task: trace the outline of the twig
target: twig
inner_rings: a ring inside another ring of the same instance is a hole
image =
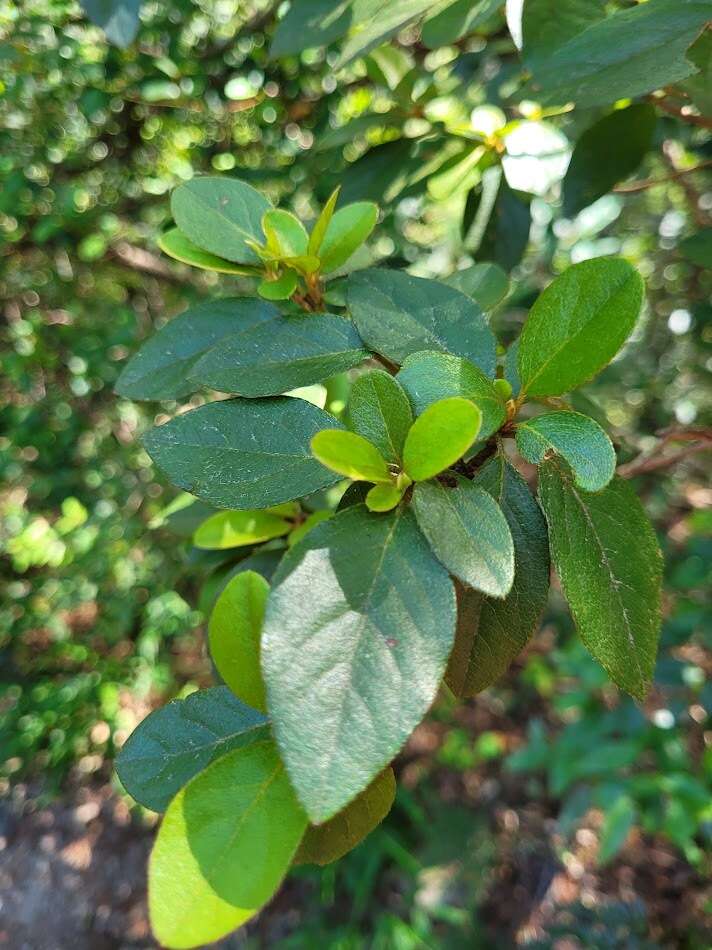
[[[689,111],[689,106],[678,107],[673,104],[664,98],[657,98],[651,95],[648,100],[667,113],[677,118],[686,123],[708,129],[712,129],[712,119]]]
[[[649,178],[624,184],[617,186],[613,189],[614,193],[630,193],[642,191],[661,184],[678,179],[706,168],[712,166],[712,158],[702,162],[693,167],[685,168],[659,178]]]
[[[617,472],[621,477],[632,478],[652,472],[671,467],[689,457],[705,451],[712,451],[712,429],[697,428],[688,430],[680,430],[672,429],[662,433],[662,438],[654,450],[618,467]],[[691,443],[675,452],[667,453],[663,450],[669,443],[682,441]]]
[[[149,251],[123,241],[111,247],[111,252],[118,262],[133,269],[176,283],[185,284],[191,283],[190,280],[182,277],[156,255]]]

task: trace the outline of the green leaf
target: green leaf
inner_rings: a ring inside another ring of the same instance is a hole
[[[277,515],[268,511],[260,510],[245,510],[241,511],[224,511],[216,512],[200,525],[194,534],[193,542],[196,547],[209,550],[223,550],[262,542],[288,533],[292,527],[290,523]]]
[[[470,297],[486,312],[493,310],[509,294],[509,277],[498,265],[486,262],[476,264],[458,271],[445,278],[444,282]]]
[[[538,298],[530,312],[520,338],[518,353],[518,366],[523,392],[530,396],[550,396],[561,395],[593,378],[616,354],[632,331],[640,313],[644,290],[642,278],[631,264],[621,258],[598,258],[575,264],[554,280]]]
[[[152,429],[143,439],[146,450],[174,484],[216,506],[241,510],[274,505],[313,493],[338,481],[338,477],[325,469],[310,455],[309,444],[312,437],[320,429],[338,427],[338,421],[326,412],[300,399],[282,397],[253,402],[248,400],[236,399],[212,403],[180,415],[165,425]]]
[[[155,811],[163,811],[178,791],[191,779],[217,758],[234,749],[268,738],[267,720],[263,715],[239,702],[225,686],[196,691],[184,699],[174,700],[146,717],[133,732],[122,748],[116,762],[116,771],[123,785],[132,797],[146,807]]]
[[[285,15],[278,23],[272,38],[270,57],[274,59],[298,53],[305,49],[327,45],[344,35],[348,30],[352,17],[351,6],[353,0],[300,0],[292,4]]]
[[[378,213],[378,207],[373,202],[355,202],[335,212],[328,223],[319,251],[322,271],[327,274],[335,271],[347,262],[360,245],[368,238],[376,224]]]
[[[291,863],[307,825],[307,818],[295,797],[273,743],[269,741],[230,752],[193,779],[171,802],[161,825],[149,862],[149,913],[153,931],[159,943],[169,948],[193,948],[218,940],[248,920],[274,895]]]
[[[488,687],[501,677],[538,628],[547,600],[549,585],[549,554],[546,522],[540,508],[521,476],[507,461],[502,452],[481,468],[474,481],[475,486],[488,492],[500,507],[508,523],[514,546],[514,580],[509,594],[503,599],[487,597],[467,587],[458,591],[458,621],[455,645],[448,668],[447,681],[457,696],[470,697]]]
[[[680,86],[689,96],[694,105],[698,108],[703,116],[712,116],[712,32],[707,28],[699,37],[686,53],[687,58],[699,71],[682,82]]]
[[[298,276],[292,269],[287,269],[280,275],[272,279],[266,278],[261,281],[257,289],[260,297],[272,301],[279,301],[289,299],[297,288],[298,284]]]
[[[217,390],[249,397],[276,395],[318,382],[361,363],[369,355],[352,323],[345,318],[329,314],[300,314],[296,315],[276,315],[269,323],[246,325],[244,331],[226,339],[203,354],[190,371],[193,380]]]
[[[217,671],[231,691],[243,702],[255,709],[265,713],[265,692],[260,667],[260,638],[269,588],[267,581],[256,572],[248,570],[234,576],[223,589],[216,601],[210,616],[208,630],[210,651]]]
[[[257,269],[246,265],[236,264],[203,250],[190,242],[186,236],[177,228],[173,228],[161,234],[157,240],[159,248],[167,255],[183,263],[199,268],[217,272],[238,275],[251,276],[258,273]]]
[[[600,837],[600,843],[597,857],[599,866],[605,865],[620,851],[637,818],[637,809],[631,798],[627,795],[621,795],[606,811]]]
[[[348,35],[334,68],[338,70],[384,43],[404,27],[415,20],[433,4],[433,0],[403,0],[385,5],[377,0],[356,0],[353,4],[353,16]]]
[[[133,399],[178,399],[195,391],[198,385],[190,379],[192,370],[202,355],[214,346],[232,335],[238,335],[262,324],[274,326],[274,322],[283,320],[275,306],[254,299],[225,298],[198,305],[175,317],[144,343],[123,369],[116,384],[116,392],[123,397]]]
[[[356,433],[340,430],[322,430],[315,435],[311,441],[311,449],[313,454],[323,465],[344,476],[357,480],[390,483],[392,479],[386,462],[376,447],[366,439]]]
[[[448,354],[427,351],[408,356],[396,378],[407,393],[416,415],[420,415],[428,406],[447,397],[460,396],[475,403],[483,415],[478,438],[484,440],[501,427],[506,419],[505,401],[497,392],[492,380],[488,379],[476,366],[468,361]]]
[[[502,172],[501,164],[484,171],[481,184],[471,192],[466,205],[465,246],[481,261],[493,261],[508,273],[522,260],[528,244],[531,225],[531,213],[528,201],[509,186]]]
[[[555,461],[544,463],[540,470],[539,495],[548,523],[552,557],[577,628],[586,647],[606,670],[617,685],[639,699],[643,699],[651,683],[659,634],[662,559],[655,534],[635,493],[625,481],[616,477],[602,492],[591,494],[581,491]]]
[[[402,499],[408,485],[399,486],[394,482],[387,484],[376,484],[368,491],[365,501],[367,507],[369,511],[378,512],[384,512],[389,511],[396,507]]]
[[[606,17],[605,0],[527,0],[519,5],[521,19],[519,25],[520,36],[515,37],[519,41],[525,61],[531,68],[551,54],[567,41],[580,33],[593,23]],[[510,27],[516,32],[515,24],[510,21]]]
[[[139,15],[141,0],[79,0],[87,16],[93,23],[102,28],[108,40],[119,47],[124,48],[131,44],[137,33],[139,26]]]
[[[413,481],[422,481],[432,478],[461,458],[474,442],[480,430],[482,415],[479,409],[469,400],[459,397],[451,397],[431,404],[416,419],[407,436],[403,453],[403,468]]]
[[[463,151],[455,155],[441,166],[436,173],[429,177],[427,183],[428,194],[437,201],[444,201],[459,193],[467,191],[480,181],[482,164],[488,160],[487,150],[481,145],[476,143],[472,145],[467,145]]]
[[[424,45],[430,49],[453,44],[490,20],[502,5],[502,0],[455,0],[446,4],[443,9],[443,4],[438,5],[436,11],[426,19],[423,25],[421,38]]]
[[[357,796],[394,757],[434,700],[452,646],[455,622],[455,599],[451,581],[419,532],[412,512],[402,507],[389,514],[369,514],[362,505],[347,508],[313,530],[288,553],[276,575],[268,603],[262,641],[263,670],[275,735],[298,795],[314,824],[328,820]]]
[[[261,244],[264,238],[261,226],[262,215],[272,207],[268,200],[260,193],[244,182],[235,179],[208,176],[195,178],[181,185],[172,192],[171,209],[176,224],[187,238],[198,247],[211,253],[237,263],[251,264],[260,263],[256,253],[244,242],[251,241]]]
[[[369,77],[377,84],[383,85],[392,91],[396,91],[402,82],[412,77],[415,70],[415,63],[411,54],[401,47],[393,45],[383,45],[373,50],[366,61],[366,66]]]
[[[712,228],[706,228],[686,238],[678,244],[678,249],[684,257],[701,267],[706,268],[712,268]]]
[[[349,399],[347,420],[349,427],[372,443],[386,460],[393,463],[400,461],[406,437],[413,421],[413,416],[408,398],[398,381],[385,371],[373,370],[358,377],[353,384]]]
[[[341,188],[337,187],[330,196],[313,226],[309,236],[308,247],[308,254],[318,256],[328,227],[332,219]]]
[[[609,104],[623,98],[636,98],[689,77],[695,68],[684,56],[710,17],[709,0],[648,0],[631,8],[616,11],[611,15],[592,24],[547,55],[539,58],[534,65],[533,96],[544,104],[574,102],[580,108]]]
[[[283,209],[269,208],[262,217],[261,224],[266,241],[266,249],[278,259],[297,257],[307,254],[309,240],[306,230],[300,221],[291,213]]]
[[[395,799],[396,783],[393,771],[389,766],[375,778],[372,783],[343,810],[323,824],[309,826],[297,852],[294,864],[314,864],[325,866],[339,859],[355,847],[382,822],[389,812]]]
[[[491,596],[502,598],[508,594],[512,586],[514,574],[514,551],[512,537],[506,518],[492,496],[466,479],[458,477],[454,487],[448,487],[436,482],[421,483],[414,487],[413,506],[419,526],[437,557],[450,572],[464,583]]]
[[[579,487],[589,492],[599,491],[609,483],[615,473],[616,457],[612,444],[604,430],[592,419],[577,412],[567,411],[556,411],[535,417],[519,424],[516,430],[517,447],[522,456],[534,464],[540,464],[548,454],[553,452],[564,458],[572,470],[575,482]]]
[[[504,378],[509,383],[512,388],[512,393],[515,398],[519,395],[521,388],[521,381],[519,377],[518,362],[519,345],[520,341],[518,337],[510,346],[507,350],[504,361]]]
[[[310,531],[320,523],[332,517],[333,512],[329,510],[318,510],[308,515],[303,522],[293,529],[288,538],[288,544],[292,546],[297,543]]]
[[[566,216],[572,217],[608,192],[619,182],[631,175],[638,167],[651,146],[657,119],[653,105],[639,103],[617,110],[602,118],[584,132],[577,142],[563,182],[563,211]]]
[[[347,302],[354,321],[367,347],[399,365],[411,354],[423,350],[448,352],[469,359],[488,375],[494,376],[496,361],[496,341],[479,306],[469,297],[440,282],[415,277],[396,271],[370,269],[351,275],[347,287]]]

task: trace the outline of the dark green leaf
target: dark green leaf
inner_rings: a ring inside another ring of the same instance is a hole
[[[689,260],[701,267],[706,268],[712,268],[712,228],[706,228],[694,234],[680,242],[678,246],[679,251]]]
[[[685,80],[680,84],[703,116],[712,116],[712,30],[708,29],[704,31],[687,52],[687,58],[699,71]]]
[[[530,312],[520,338],[518,353],[518,366],[523,392],[530,396],[550,396],[561,395],[591,379],[613,358],[632,331],[640,313],[644,289],[642,278],[631,264],[621,258],[598,258],[573,265],[551,283],[536,301]]]
[[[548,523],[552,557],[579,633],[585,645],[618,685],[639,699],[644,698],[652,680],[660,626],[660,591],[662,560],[655,534],[635,493],[625,481],[616,477],[602,492],[591,494],[578,490],[570,476],[553,460],[540,468],[539,494]]]
[[[505,179],[500,165],[487,170],[483,176],[482,185],[475,189],[470,212],[472,223],[466,227],[466,247],[474,253],[480,261],[494,261],[509,273],[521,260],[528,244],[531,225],[531,213],[528,201],[522,198],[519,192],[512,190]]]
[[[651,145],[656,122],[656,113],[654,107],[648,104],[636,104],[612,112],[587,129],[577,141],[563,184],[563,209],[565,215],[572,217],[612,189],[618,183],[633,173],[638,167]]]
[[[427,18],[422,27],[422,42],[430,49],[453,44],[491,19],[502,5],[502,0],[454,0],[444,7],[439,3],[436,12]]]
[[[492,596],[502,598],[511,590],[514,574],[514,553],[512,537],[507,521],[502,511],[491,495],[468,480],[458,476],[456,487],[447,487],[437,482],[416,484],[413,495],[413,504],[418,524],[438,558],[450,573],[469,586]]]
[[[567,411],[557,411],[538,416],[518,424],[516,431],[517,448],[525,459],[535,464],[541,464],[545,457],[552,452],[562,456],[571,468],[577,485],[586,491],[593,492],[599,491],[609,483],[615,473],[616,457],[610,440],[602,428],[592,419],[577,412]]]
[[[326,412],[300,399],[283,397],[256,401],[238,399],[215,402],[183,414],[149,432],[144,439],[146,450],[174,484],[218,507],[241,509],[271,506],[309,494],[338,481],[338,476],[324,468],[311,454],[309,444],[313,435],[322,429],[340,427],[338,421]]]
[[[473,298],[485,312],[492,310],[506,297],[509,291],[509,277],[497,264],[487,263],[479,263],[455,272],[444,279],[445,283]]]
[[[178,399],[195,391],[198,385],[190,379],[193,368],[203,354],[220,342],[233,335],[238,335],[264,324],[272,327],[283,319],[274,305],[254,299],[225,298],[198,305],[175,317],[147,341],[125,366],[116,384],[116,391],[119,395],[133,399]]]
[[[171,949],[201,947],[228,934],[250,918],[273,896],[291,863],[307,825],[307,819],[294,794],[273,743],[269,740],[229,752],[192,780],[171,803],[162,822],[149,862],[149,913],[153,931],[160,944]]]
[[[506,418],[505,401],[501,398],[490,380],[473,364],[466,360],[443,353],[426,351],[414,354],[405,360],[397,378],[410,399],[416,415],[420,415],[428,406],[435,402],[451,396],[460,396],[474,402],[482,413],[482,424],[477,438],[484,440],[501,427]]]
[[[605,0],[526,0],[518,5],[521,11],[520,32],[523,57],[530,67],[549,56],[559,47],[595,22],[605,17]],[[510,23],[510,28],[514,27],[514,23]]]
[[[189,371],[194,382],[222,391],[249,397],[276,395],[317,382],[357,365],[369,355],[352,323],[347,319],[329,314],[275,315],[272,320],[245,326],[244,331],[232,335],[204,353]]]
[[[399,365],[411,354],[423,350],[449,352],[469,359],[488,375],[494,376],[496,361],[496,341],[479,306],[469,297],[440,282],[418,278],[396,271],[369,269],[350,276],[347,288],[347,303],[366,346]]]
[[[400,0],[396,3],[383,4],[380,0],[354,0],[352,21],[348,35],[334,68],[339,69],[356,59],[363,56],[383,43],[405,26],[416,19],[433,4],[433,0]]]
[[[249,240],[262,244],[264,237],[261,226],[262,215],[272,207],[269,201],[259,192],[246,183],[236,179],[206,176],[192,179],[175,189],[171,198],[171,209],[175,222],[186,237],[195,245],[218,256],[238,263],[253,264],[260,263],[257,255],[245,242]]]
[[[480,430],[482,418],[481,411],[471,402],[461,397],[451,397],[432,403],[416,418],[406,438],[403,453],[403,469],[413,481],[423,481],[435,477],[462,457],[473,444]]]
[[[262,635],[263,669],[274,730],[291,778],[313,823],[324,822],[348,804],[396,754],[435,698],[453,641],[455,621],[455,599],[451,581],[418,531],[412,512],[402,507],[389,514],[369,514],[363,506],[353,506],[337,513],[335,517],[314,529],[287,554],[274,580]]]
[[[348,30],[352,17],[352,0],[297,0],[289,8],[286,14],[279,22],[273,35],[270,50],[270,57],[277,58],[297,53],[308,48],[325,46],[344,35]]]
[[[119,47],[127,47],[135,38],[139,25],[139,15],[141,0],[80,0],[82,6],[90,20],[103,29],[108,40]]]
[[[503,600],[487,597],[469,588],[458,590],[458,619],[456,641],[448,669],[447,682],[458,696],[472,696],[491,685],[504,674],[510,663],[520,652],[538,627],[547,600],[549,585],[549,554],[546,522],[540,508],[523,479],[501,453],[484,465],[477,475],[474,484],[489,493],[501,507],[510,529],[514,546],[514,581],[510,592]]]
[[[227,688],[221,686],[192,693],[185,699],[176,700],[153,712],[138,725],[121,750],[116,762],[116,769],[121,782],[132,797],[146,807],[156,811],[163,811],[174,796],[185,784],[218,757],[232,750],[268,738],[268,726],[265,716],[237,700]]]
[[[621,849],[629,833],[636,821],[637,811],[635,804],[628,795],[621,795],[605,813],[604,822],[601,830],[598,856],[598,862],[601,866],[609,862]]]
[[[406,436],[413,421],[413,417],[407,396],[397,381],[387,372],[380,370],[372,370],[358,377],[352,386],[348,406],[348,423],[350,428],[373,443],[387,461],[394,463],[400,461]]]
[[[355,847],[382,822],[392,807],[396,791],[395,775],[389,766],[375,778],[373,782],[344,809],[324,824],[309,826],[295,858],[295,864],[314,864],[325,866],[339,859]]]

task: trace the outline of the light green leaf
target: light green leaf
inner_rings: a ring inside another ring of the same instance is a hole
[[[313,226],[308,241],[308,254],[318,256],[328,227],[332,219],[341,188],[337,187],[330,196]]]
[[[318,382],[354,366],[366,359],[369,355],[352,323],[343,317],[327,314],[279,315],[261,328],[259,324],[245,327],[245,331],[221,341],[219,345],[207,350],[190,370],[193,380],[217,390],[249,397],[276,395]]]
[[[539,297],[530,311],[519,341],[518,366],[523,392],[530,396],[550,396],[561,395],[591,379],[614,357],[632,331],[640,313],[644,290],[642,278],[632,265],[620,258],[598,258],[573,265],[553,281]]]
[[[347,285],[347,302],[354,321],[365,344],[372,350],[399,365],[411,354],[424,350],[448,352],[469,359],[488,375],[494,376],[496,364],[496,341],[479,306],[471,298],[440,282],[415,277],[396,271],[369,269],[351,275]]]
[[[244,510],[242,511],[224,511],[216,512],[200,525],[194,534],[193,542],[196,547],[209,550],[223,550],[262,542],[288,533],[292,525],[283,518],[264,510]]]
[[[297,288],[298,284],[298,276],[292,269],[286,269],[279,276],[272,279],[266,278],[261,281],[257,289],[260,297],[272,301],[279,301],[289,299]]]
[[[705,268],[712,268],[712,228],[706,228],[682,240],[678,246],[678,249],[683,256],[699,266]]]
[[[241,510],[267,507],[307,495],[335,483],[339,478],[326,470],[312,456],[309,450],[310,439],[319,429],[339,427],[338,421],[326,412],[300,399],[281,397],[255,402],[237,399],[212,403],[180,415],[165,425],[152,429],[144,438],[144,445],[148,453],[176,486],[184,489],[216,506]]]
[[[263,715],[239,702],[227,688],[222,686],[194,692],[184,699],[175,700],[149,714],[133,732],[122,748],[116,762],[116,770],[123,785],[132,797],[149,809],[162,812],[178,791],[191,779],[217,758],[232,750],[248,744],[265,740],[269,735],[267,720]]]
[[[262,637],[262,661],[274,731],[294,786],[313,823],[325,822],[348,804],[392,760],[435,698],[453,641],[455,621],[455,599],[451,582],[418,530],[412,512],[402,507],[389,514],[369,514],[361,504],[336,513],[335,517],[314,529],[288,553],[275,577],[269,600]]]
[[[248,240],[262,243],[264,238],[261,227],[262,216],[271,206],[268,200],[260,193],[244,182],[235,179],[208,176],[195,178],[179,186],[173,191],[171,199],[171,210],[177,226],[192,243],[204,250],[236,263],[249,264],[259,263],[258,255],[244,242]]]
[[[452,397],[433,403],[416,419],[407,436],[403,454],[403,468],[413,481],[423,481],[434,477],[462,457],[475,440],[481,427],[482,413],[472,402],[460,397]]]
[[[616,477],[602,492],[591,494],[579,489],[555,460],[544,464],[540,470],[539,495],[548,523],[552,557],[577,628],[586,647],[606,670],[617,685],[642,701],[651,683],[659,635],[662,559],[655,534],[635,493],[625,481]]]
[[[397,380],[383,370],[372,370],[358,377],[352,386],[348,406],[348,426],[374,445],[388,462],[400,462],[406,437],[413,421],[413,416],[407,396]]]
[[[399,504],[405,492],[407,485],[398,486],[395,482],[387,484],[376,484],[371,488],[366,496],[365,502],[369,511],[378,512],[386,512],[391,510]]]
[[[579,413],[570,411],[556,411],[535,417],[519,424],[516,430],[517,447],[522,456],[534,464],[540,464],[549,453],[555,453],[564,458],[572,470],[575,482],[579,487],[589,492],[599,491],[609,483],[615,473],[616,457],[610,440],[604,431],[593,419]]]
[[[321,430],[311,439],[311,452],[322,464],[344,476],[357,480],[390,483],[392,479],[386,462],[376,447],[366,439],[355,433],[342,430]]]
[[[367,239],[375,226],[378,215],[378,208],[373,202],[354,202],[335,212],[328,223],[319,251],[322,271],[327,274],[335,271],[347,262],[360,245]]]
[[[270,208],[263,214],[261,223],[266,242],[266,249],[277,259],[293,258],[308,254],[309,239],[305,228],[295,215],[283,209]]]
[[[496,391],[493,381],[489,379],[473,364],[466,360],[447,354],[427,351],[408,356],[396,378],[407,393],[416,415],[420,415],[426,408],[435,402],[451,396],[460,396],[475,403],[483,415],[478,438],[484,440],[501,427],[506,419],[505,401]]]
[[[455,645],[448,665],[447,682],[457,696],[471,697],[499,679],[538,628],[547,600],[549,585],[549,554],[546,522],[540,508],[521,476],[507,461],[501,452],[481,468],[474,481],[475,486],[488,492],[500,507],[508,523],[514,546],[514,581],[509,594],[503,599],[487,597],[471,588],[458,589],[458,621]]]
[[[422,42],[430,49],[453,44],[490,20],[502,5],[502,0],[451,0],[451,2],[437,5],[434,13],[428,16],[423,25],[422,32]]]
[[[370,785],[344,809],[324,824],[309,826],[297,852],[294,864],[314,864],[325,866],[339,859],[354,848],[383,821],[393,805],[396,791],[396,783],[392,768],[388,767],[376,777]]]
[[[454,487],[448,487],[436,482],[421,483],[414,487],[413,504],[418,524],[438,558],[450,573],[469,586],[491,596],[504,598],[511,590],[514,574],[514,550],[511,532],[504,514],[492,496],[466,479],[458,477]]]
[[[202,946],[224,936],[252,917],[276,892],[294,856],[307,825],[307,818],[295,797],[273,743],[268,741],[228,753],[191,781],[170,804],[160,828],[149,862],[149,912],[153,932],[161,945],[177,950]]]
[[[178,399],[195,391],[199,384],[190,379],[192,369],[203,354],[225,339],[245,332],[262,324],[273,326],[275,321],[282,321],[278,310],[273,305],[253,299],[225,298],[198,305],[175,317],[145,342],[124,368],[116,384],[116,393],[129,399]]]
[[[566,216],[571,217],[610,191],[616,184],[629,176],[637,169],[651,145],[657,120],[654,107],[650,104],[638,103],[615,111],[599,120],[585,131],[577,141],[563,184],[563,211]]]
[[[486,262],[476,264],[458,271],[445,278],[444,282],[470,297],[486,312],[493,310],[509,293],[509,278],[503,269],[495,264]]]
[[[264,687],[260,667],[260,638],[269,588],[267,581],[256,572],[249,570],[235,575],[223,589],[216,601],[209,619],[208,631],[210,652],[218,672],[231,691],[243,702],[249,706],[262,712],[266,712]]]
[[[203,250],[195,245],[177,228],[173,228],[161,234],[157,240],[159,248],[167,255],[183,263],[199,268],[228,274],[252,276],[258,273],[258,269],[247,265],[236,264]]]
[[[481,165],[486,158],[487,152],[483,145],[469,146],[449,160],[434,174],[429,177],[427,183],[428,194],[436,201],[443,201],[468,190],[478,183],[481,177]]]

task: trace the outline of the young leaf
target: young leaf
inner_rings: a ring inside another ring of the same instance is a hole
[[[124,368],[116,384],[116,392],[123,397],[133,399],[178,399],[195,391],[197,385],[189,379],[190,373],[202,355],[217,343],[234,334],[239,334],[261,324],[268,324],[281,319],[279,312],[274,306],[254,299],[227,298],[216,300],[193,307],[173,319],[145,342]]]
[[[326,821],[347,805],[392,760],[435,698],[453,641],[455,621],[455,599],[451,581],[418,530],[412,512],[402,507],[389,514],[369,514],[361,504],[341,511],[312,531],[287,554],[275,577],[268,603],[262,639],[262,663],[275,735],[297,793],[314,824]]]
[[[610,440],[602,428],[592,419],[577,412],[559,411],[541,415],[521,423],[516,428],[516,438],[517,448],[523,457],[534,464],[541,464],[547,454],[553,452],[563,457],[571,468],[577,485],[589,493],[599,491],[609,483],[615,473],[616,457]]]
[[[422,481],[432,478],[456,462],[474,442],[480,430],[482,415],[479,409],[469,400],[459,397],[452,397],[432,403],[415,421],[407,436],[403,453],[403,468],[413,481]]]
[[[348,279],[347,300],[350,311],[362,338],[369,348],[399,365],[411,354],[424,350],[447,352],[469,359],[487,375],[494,376],[496,364],[496,341],[479,307],[471,298],[440,282],[415,277],[396,271],[371,269],[355,273]]]
[[[491,495],[468,480],[458,477],[454,489],[435,482],[422,483],[414,486],[413,505],[418,524],[434,552],[449,572],[467,585],[491,596],[502,598],[508,594],[512,586],[514,574],[514,552],[512,536],[505,516]]]
[[[400,502],[405,492],[407,486],[400,487],[394,482],[387,484],[376,484],[369,490],[365,500],[366,505],[369,511],[378,512],[384,512],[389,511],[396,507]]]
[[[547,600],[549,585],[549,554],[546,522],[540,508],[521,476],[507,461],[501,452],[480,469],[474,481],[475,486],[488,492],[500,507],[508,523],[514,546],[514,580],[509,594],[503,599],[486,597],[478,591],[467,588],[458,591],[458,619],[456,639],[447,674],[447,681],[457,696],[470,697],[488,687],[501,677],[538,627]]]
[[[325,866],[339,859],[355,847],[382,822],[389,812],[395,799],[396,783],[392,768],[388,767],[376,777],[370,785],[342,811],[323,824],[309,826],[294,859],[294,864],[314,864]]]
[[[157,242],[160,249],[169,256],[183,263],[203,269],[229,274],[251,276],[259,272],[256,268],[241,264],[236,264],[203,250],[195,245],[177,228],[173,228],[159,235]]]
[[[262,328],[258,325],[246,326],[244,330],[205,352],[191,369],[191,376],[197,382],[215,389],[252,398],[280,394],[321,381],[360,363],[369,355],[352,323],[344,318],[330,314],[281,315]]]
[[[597,374],[616,354],[631,332],[638,318],[643,300],[643,280],[633,266],[621,258],[598,258],[575,264],[554,280],[539,297],[530,311],[519,341],[518,366],[523,392],[530,396],[549,396],[560,395],[583,384]]]
[[[617,685],[642,701],[650,685],[654,666],[660,626],[660,591],[662,560],[655,534],[635,493],[625,481],[616,477],[602,492],[591,494],[581,491],[556,460],[544,464],[540,470],[539,494],[548,523],[552,557],[575,622],[585,646],[602,665]]]
[[[195,178],[177,187],[172,193],[171,208],[175,222],[186,237],[199,248],[231,261],[244,264],[258,264],[260,259],[245,241],[252,241],[261,244],[264,238],[261,226],[262,215],[272,206],[263,195],[244,182],[226,177],[207,176]]]
[[[267,581],[256,572],[248,570],[234,576],[223,589],[216,601],[210,616],[208,629],[210,652],[218,672],[231,691],[243,702],[255,709],[265,713],[265,694],[260,667],[260,639],[269,587]]]
[[[508,276],[505,271],[496,264],[484,262],[455,272],[444,279],[444,283],[460,291],[470,297],[486,312],[493,310],[508,294],[510,285]]]
[[[279,277],[271,278],[263,278],[257,288],[259,296],[267,300],[275,301],[286,300],[290,298],[298,286],[298,276],[292,269],[285,269]]]
[[[240,703],[227,688],[221,686],[195,692],[184,699],[175,700],[149,714],[132,733],[122,748],[116,761],[116,771],[123,785],[132,797],[149,809],[160,812],[186,783],[217,758],[236,748],[266,739],[268,735],[268,724],[264,715]]]
[[[308,254],[318,256],[328,227],[332,219],[341,187],[337,187],[332,193],[323,208],[312,228],[308,242]]]
[[[408,356],[396,378],[407,393],[417,416],[434,403],[450,396],[460,396],[475,403],[482,414],[482,424],[477,437],[483,441],[502,426],[506,418],[505,400],[499,395],[493,383],[473,364],[461,358],[438,352],[422,352]]]
[[[336,211],[327,226],[319,251],[322,271],[327,274],[335,271],[346,263],[359,246],[364,243],[375,227],[378,215],[378,207],[370,202],[356,202]]]
[[[197,528],[192,541],[196,547],[209,550],[223,550],[258,543],[287,534],[291,529],[292,525],[281,517],[267,510],[245,510],[241,511],[220,511],[212,515]]]
[[[307,818],[295,797],[273,743],[268,741],[230,752],[194,778],[171,802],[161,825],[149,862],[149,912],[153,932],[161,945],[174,949],[199,947],[223,937],[252,917],[275,893],[294,856],[307,825]]]
[[[392,479],[386,463],[377,448],[369,441],[356,433],[340,430],[321,430],[311,440],[311,452],[321,463],[337,473],[355,480],[390,483]]]
[[[310,439],[319,430],[339,426],[337,420],[322,410],[300,399],[282,397],[254,402],[238,399],[212,403],[180,415],[165,425],[152,429],[143,439],[146,450],[174,484],[217,506],[235,509],[260,508],[299,498],[335,483],[339,477],[327,471],[312,456],[309,450]]]
[[[406,437],[413,422],[413,416],[408,398],[396,379],[383,370],[372,370],[358,377],[352,386],[348,406],[348,426],[375,445],[386,460],[394,463],[400,461]]]
[[[301,222],[291,213],[283,209],[270,208],[263,215],[261,225],[266,241],[266,249],[277,259],[291,258],[306,255],[309,241],[307,233]]]
[[[637,169],[651,145],[657,119],[654,105],[638,103],[615,111],[601,119],[583,133],[576,143],[563,183],[563,211],[566,216],[571,217],[610,191],[616,184],[629,176]]]

